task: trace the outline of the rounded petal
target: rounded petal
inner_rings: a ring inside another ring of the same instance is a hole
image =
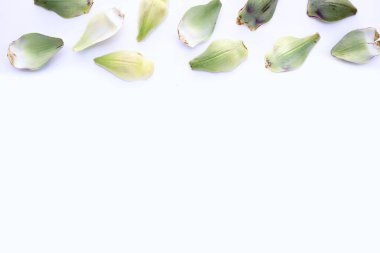
[[[8,49],[8,58],[11,64],[16,68],[20,69],[33,70],[37,70],[41,68],[50,61],[51,58],[63,47],[64,43],[62,39],[51,37],[36,33],[32,33],[21,36],[18,40],[11,43]]]

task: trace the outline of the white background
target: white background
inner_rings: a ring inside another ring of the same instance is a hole
[[[255,32],[235,25],[236,14],[246,0],[224,0],[221,15],[212,39],[225,38],[243,39],[250,51],[249,59],[231,74],[212,74],[190,71],[188,61],[203,51],[210,42],[193,49],[187,48],[178,41],[176,27],[183,13],[191,6],[206,1],[184,0],[171,1],[169,17],[144,43],[136,43],[138,0],[97,0],[90,14],[67,20],[34,5],[32,0],[3,0],[0,9],[0,224],[0,253],[82,253],[86,252],[141,253],[161,252],[166,253],[254,252],[265,253],[320,253],[355,252],[378,253],[380,249],[380,119],[380,58],[362,67],[336,61],[328,52],[340,38],[350,30],[372,26],[380,28],[380,2],[376,0],[352,0],[359,10],[357,16],[335,24],[323,24],[306,16],[306,0],[279,1],[277,12],[272,21]],[[43,70],[33,73],[14,70],[5,56],[10,42],[29,32],[38,32],[63,38],[66,46]],[[264,53],[271,48],[275,40],[283,35],[306,36],[319,31],[322,38],[301,70],[283,74],[272,74],[264,68]],[[148,81],[129,83],[119,80],[93,63],[92,58],[120,49],[138,50],[156,63],[155,75]],[[73,53],[71,49],[81,34],[91,15],[115,5],[126,11],[126,22],[121,32],[114,38],[82,53]]]

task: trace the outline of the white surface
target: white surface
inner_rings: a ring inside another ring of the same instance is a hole
[[[344,34],[353,29],[371,26],[380,27],[380,2],[375,0],[353,0],[359,10],[357,16],[335,24],[323,24],[306,16],[306,0],[280,1],[274,20],[253,33],[235,25],[236,14],[246,0],[225,1],[213,39],[225,37],[243,39],[250,50],[250,58],[233,73],[214,75],[191,71],[186,63],[207,47],[208,42],[193,50],[186,48],[177,39],[176,26],[182,15],[191,6],[205,1],[171,0],[170,14],[165,23],[144,42],[139,44],[135,40],[137,33],[137,1],[97,0],[90,15],[68,20],[33,5],[31,0],[3,1],[0,11],[1,48],[0,71],[0,253],[44,253],[123,252],[206,253],[215,252],[266,253],[289,252],[294,253],[379,252],[380,224],[379,185],[380,151],[380,91],[379,78],[380,58],[363,67],[346,64],[329,57],[329,50]],[[5,57],[8,44],[27,32],[39,32],[65,39],[66,46],[44,70],[33,73],[14,71]],[[264,69],[263,56],[278,37],[285,35],[305,36],[319,31],[322,38],[301,70],[285,74],[273,74]],[[148,82],[125,83],[92,63],[94,57],[119,49],[138,50],[156,62],[156,73]],[[80,36],[89,18],[99,11],[116,5],[123,7],[127,15],[124,28],[114,39],[77,55],[70,49]]]

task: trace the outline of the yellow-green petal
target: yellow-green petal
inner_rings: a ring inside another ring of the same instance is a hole
[[[161,24],[167,15],[168,11],[168,0],[140,0],[140,4],[139,31],[137,38],[138,41],[141,41],[145,39],[149,33]]]
[[[127,81],[131,81],[147,79],[153,74],[154,70],[154,65],[152,61],[148,59],[138,52],[130,51],[119,51],[108,54],[94,59],[95,63],[122,79]]]

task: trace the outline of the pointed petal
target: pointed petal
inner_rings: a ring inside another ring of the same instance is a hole
[[[113,8],[106,11],[100,13],[94,16],[90,21],[84,33],[81,38],[74,47],[74,51],[81,51],[103,41],[107,40],[113,36],[119,31],[122,26],[124,19],[124,15],[118,8]]]
[[[339,59],[353,63],[360,64],[366,63],[376,56],[380,55],[380,43],[379,34],[375,28],[368,28],[364,29],[360,29],[352,31],[345,35],[332,50],[331,53],[333,56]]]
[[[140,8],[139,29],[139,33],[137,38],[138,42],[144,40],[149,33],[153,30],[160,25],[166,16],[168,11],[168,0],[141,0]]]
[[[288,37],[284,37],[276,41],[274,47],[271,51],[267,53],[265,59],[266,63],[266,67],[273,72],[285,72],[294,70],[298,68],[303,65],[309,54],[316,44],[320,39],[320,36],[317,32],[316,34],[303,38]]]
[[[213,42],[206,50],[206,51],[197,57],[190,61],[190,65],[193,70],[199,70],[209,72],[228,72],[233,70],[239,66],[248,56],[248,51],[246,47],[242,41],[236,40],[223,39]]]
[[[131,51],[118,51],[94,59],[95,63],[122,79],[128,81],[132,81],[146,79],[152,75],[154,71],[154,66],[153,62],[149,60],[139,53]]]

